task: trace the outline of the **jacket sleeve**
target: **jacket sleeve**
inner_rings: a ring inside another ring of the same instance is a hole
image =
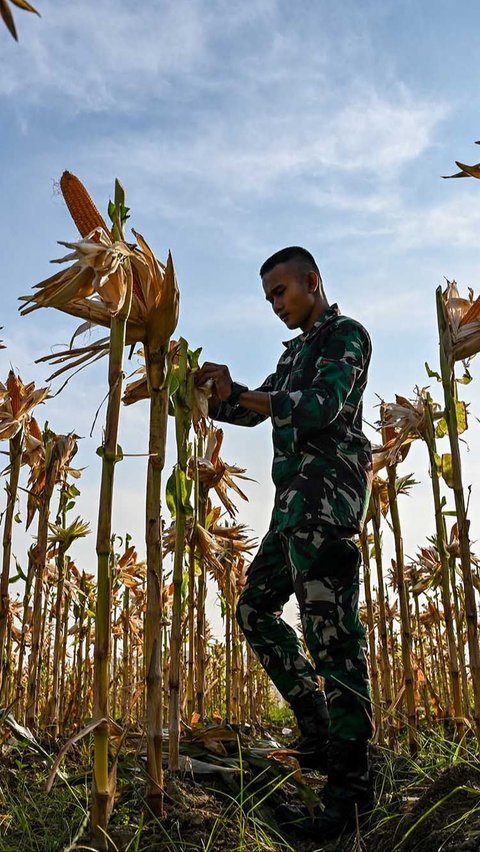
[[[255,426],[267,419],[269,416],[244,408],[240,405],[232,406],[223,401],[215,412],[210,412],[210,415],[214,420],[231,424],[250,427]],[[255,391],[270,393],[274,385],[275,374],[271,374],[267,378]]]
[[[371,353],[370,339],[365,329],[355,321],[347,319],[341,322],[329,339],[315,363],[315,376],[309,387],[301,390],[290,391],[273,391],[270,395],[272,421],[274,430],[280,430],[281,443],[293,453],[297,446],[313,434],[328,427],[339,415],[359,377],[368,366]]]

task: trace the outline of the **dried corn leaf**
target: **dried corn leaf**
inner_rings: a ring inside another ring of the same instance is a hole
[[[469,291],[469,300],[460,297],[456,281],[447,282],[447,287],[443,294],[443,302],[448,331],[442,340],[447,356],[452,357],[454,361],[463,360],[471,357],[480,351],[480,297],[474,300],[473,291]]]
[[[8,0],[0,0],[0,15],[12,36],[16,40],[18,40],[17,33],[12,13],[8,4]],[[34,13],[40,16],[37,10],[26,0],[10,0],[14,5],[23,10]]]

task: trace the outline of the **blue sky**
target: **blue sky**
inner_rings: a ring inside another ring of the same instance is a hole
[[[123,180],[133,223],[162,257],[173,251],[182,297],[179,331],[195,347],[202,345],[206,359],[228,364],[235,378],[254,386],[273,370],[286,332],[264,300],[258,276],[259,264],[276,249],[289,244],[303,244],[317,257],[329,300],[367,325],[375,347],[364,414],[369,421],[376,419],[376,396],[410,395],[415,384],[427,384],[424,361],[436,364],[435,288],[447,277],[478,290],[480,214],[480,184],[475,180],[443,181],[439,177],[455,170],[454,159],[470,163],[480,159],[478,109],[479,57],[476,3],[402,0],[304,0],[295,4],[282,0],[147,0],[134,4],[116,0],[83,0],[77,3],[36,0],[42,19],[16,11],[19,45],[0,29],[0,116],[3,336],[8,348],[1,355],[5,377],[11,362],[24,379],[44,383],[49,371],[33,361],[72,336],[76,321],[53,311],[41,311],[22,319],[17,314],[17,298],[50,273],[49,260],[62,254],[55,240],[75,238],[75,229],[54,185],[65,168],[79,175],[104,211],[116,176]],[[101,439],[101,417],[90,440],[91,423],[105,392],[105,363],[81,373],[37,414],[59,432],[74,430],[83,436],[77,462],[85,467],[79,509],[94,523],[100,464],[94,452]],[[253,431],[227,428],[223,457],[246,466],[258,483],[248,488],[251,499],[240,516],[261,536],[268,523],[272,492],[269,477],[271,449],[268,423]],[[118,465],[115,529],[129,530],[143,553],[144,459],[131,458]],[[407,555],[434,530],[423,447],[414,447],[401,472],[414,471],[421,484],[403,506]],[[123,412],[120,442],[127,453],[147,451],[147,408],[140,404]],[[464,458],[466,483],[472,482],[472,519],[479,506],[480,451],[477,421],[472,416]],[[93,535],[78,547],[79,558],[95,563]],[[464,393],[475,408],[477,363],[471,363],[475,380]]]

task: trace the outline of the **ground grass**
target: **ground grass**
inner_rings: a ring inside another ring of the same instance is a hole
[[[108,831],[113,852],[309,852],[320,850],[343,852],[478,852],[480,848],[480,763],[474,741],[458,746],[442,730],[424,732],[417,757],[378,748],[372,750],[378,804],[367,829],[328,845],[279,828],[279,805],[291,804],[300,805],[320,792],[324,779],[312,772],[299,784],[289,768],[252,754],[245,740],[239,753],[237,744],[227,757],[208,755],[219,766],[237,766],[240,771],[234,775],[193,777],[191,773],[167,781],[165,795],[166,818],[161,821],[150,815],[144,799],[145,765],[138,748],[127,748],[119,763],[118,796]],[[92,847],[88,840],[88,800],[90,784],[88,742],[70,754],[63,778],[58,778],[49,796],[43,791],[49,763],[25,745],[9,739],[1,748],[0,801],[0,852],[88,852]]]

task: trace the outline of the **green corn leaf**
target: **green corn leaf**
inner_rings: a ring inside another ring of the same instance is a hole
[[[442,455],[441,460],[441,474],[448,487],[453,488],[454,486],[454,479],[452,465],[452,458],[451,454],[447,453]]]
[[[176,487],[175,470],[169,478],[166,484],[166,503],[171,515],[173,519],[175,519],[177,510],[177,496]]]
[[[199,358],[202,351],[202,347],[200,347],[194,351],[188,350],[188,353],[190,364],[191,369],[196,369],[198,366]]]
[[[115,203],[110,200],[108,204],[108,215],[111,221],[114,222],[115,220],[116,211],[116,207]]]
[[[463,378],[456,378],[456,382],[460,384],[468,384],[472,381],[472,377],[467,367],[464,364],[464,373],[462,377]]]
[[[442,417],[437,423],[435,431],[436,438],[440,439],[444,437],[448,434],[448,429],[446,420]]]
[[[427,362],[425,362],[425,368],[427,373],[430,378],[435,378],[438,380],[437,381],[441,382],[441,377],[439,373],[435,371],[430,368]]]
[[[457,400],[455,404],[457,423],[458,434],[461,434],[466,431],[468,427],[467,418],[467,411],[465,402]]]
[[[180,381],[178,377],[177,373],[172,370],[170,375],[169,388],[169,393],[171,397],[175,395],[180,385]]]
[[[17,557],[14,556],[15,565],[17,570],[17,576],[15,577],[10,578],[9,582],[12,583],[16,582],[18,579],[22,579],[25,583],[27,581],[27,577],[22,568],[17,558]]]

